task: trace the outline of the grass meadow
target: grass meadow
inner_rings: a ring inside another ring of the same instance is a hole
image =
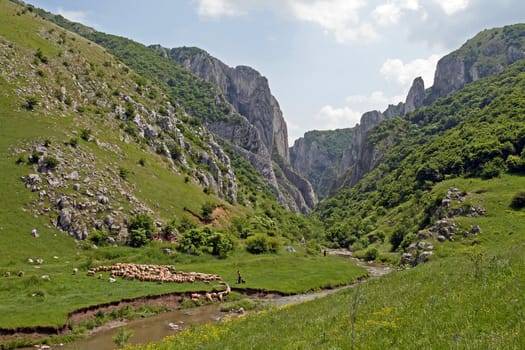
[[[483,217],[463,218],[465,225],[478,224],[483,231],[480,235],[437,245],[437,252],[428,263],[367,281],[357,286],[323,298],[293,306],[251,314],[244,318],[190,329],[160,342],[132,348],[137,349],[266,349],[270,348],[287,349],[522,349],[525,345],[525,304],[523,298],[525,283],[525,229],[524,210],[516,211],[509,208],[510,200],[516,192],[523,189],[523,176],[504,176],[493,180],[459,179],[446,181],[435,187],[436,192],[453,186],[468,192],[472,201],[483,205],[487,212]]]

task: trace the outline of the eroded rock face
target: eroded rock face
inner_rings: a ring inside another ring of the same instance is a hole
[[[406,101],[404,107],[404,113],[410,113],[414,111],[423,105],[425,96],[425,90],[423,78],[419,77],[414,80],[412,85],[407,96]]]
[[[267,79],[254,69],[246,66],[230,67],[202,50],[194,48],[182,48],[168,49],[157,46],[151,46],[160,54],[173,59],[200,77],[217,86],[222,92],[236,113],[226,120],[209,120],[205,121],[207,128],[215,134],[239,146],[244,150],[237,149],[238,153],[250,162],[266,179],[270,187],[276,194],[280,202],[292,210],[306,212],[318,202],[309,182],[291,168],[289,155],[287,127],[278,103],[271,93]],[[285,179],[277,179],[273,169],[275,161],[283,171]]]
[[[333,184],[337,178],[337,174],[342,156],[345,149],[351,142],[353,135],[353,128],[319,131],[316,130],[308,132],[302,137],[296,140],[290,150],[290,161],[294,169],[308,179],[319,199],[327,197]]]
[[[361,119],[360,124],[356,125],[352,142],[343,154],[338,174],[342,174],[335,183],[335,188],[348,187],[352,187],[356,183],[367,173],[373,169],[381,159],[381,155],[372,145],[367,142],[370,131],[386,119],[384,115],[378,111],[373,111],[364,113]]]

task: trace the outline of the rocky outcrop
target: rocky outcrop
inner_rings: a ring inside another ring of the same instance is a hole
[[[302,137],[296,140],[290,150],[290,161],[294,170],[308,179],[317,195],[320,199],[326,197],[337,178],[340,162],[345,148],[351,143],[353,135],[353,128],[324,131],[309,131]]]
[[[396,105],[390,104],[387,108],[383,113],[384,116],[388,119],[389,119],[396,116],[400,116],[405,114],[405,104],[402,102],[400,102]]]
[[[410,113],[414,111],[423,105],[425,94],[424,82],[422,78],[419,77],[414,80],[412,85],[407,96],[404,106],[404,113]]]
[[[162,55],[173,59],[200,77],[217,86],[222,92],[236,113],[227,119],[219,120],[205,120],[206,125],[211,132],[236,145],[236,150],[256,168],[266,179],[270,187],[276,194],[280,202],[292,210],[305,212],[314,206],[317,200],[311,186],[304,178],[293,170],[291,166],[288,145],[287,127],[278,103],[271,93],[267,79],[254,69],[244,66],[230,67],[202,50],[195,48],[181,48],[167,49],[157,45],[151,47]],[[285,179],[278,179],[273,169],[274,162],[278,163],[284,175]]]
[[[525,58],[525,24],[518,24],[484,31],[468,41],[459,49],[442,58],[437,65],[433,86],[425,90],[424,83],[421,77],[415,79],[404,103],[400,102],[396,105],[390,105],[382,114],[382,119],[387,119],[413,112],[423,106],[429,105],[437,99],[448,95],[462,88],[467,84],[477,80],[503,71],[505,67],[517,61]],[[339,169],[340,175],[334,186],[334,190],[344,187],[352,186],[379,163],[382,157],[382,151],[367,143],[367,134],[382,121],[375,112],[368,112],[363,115],[360,125],[356,127],[353,141],[348,147],[341,160]]]
[[[469,83],[488,76],[502,72],[507,66],[517,61],[525,58],[525,24],[517,24],[483,31],[469,40],[459,49],[445,56],[439,60],[435,73],[434,82],[427,104],[432,102],[439,98],[444,97],[462,88]]]
[[[384,115],[378,111],[365,112],[361,118],[360,123],[354,129],[354,133],[352,142],[348,148],[344,151],[340,165],[339,174],[343,174],[337,180],[335,184],[335,189],[343,187],[351,187],[357,183],[362,177],[376,166],[382,158],[382,154],[374,149],[373,145],[367,142],[370,131],[386,119]]]

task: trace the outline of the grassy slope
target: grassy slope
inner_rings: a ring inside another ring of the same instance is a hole
[[[525,344],[525,306],[521,294],[525,286],[525,257],[522,253],[525,248],[525,212],[510,210],[509,206],[512,196],[523,187],[523,177],[505,176],[493,180],[458,179],[445,181],[434,188],[437,193],[451,186],[467,191],[471,200],[482,203],[487,210],[487,216],[467,219],[470,224],[479,224],[483,231],[479,236],[460,241],[443,243],[437,247],[436,257],[426,264],[364,283],[360,288],[353,288],[316,301],[250,316],[244,319],[187,330],[177,336],[139,348],[144,349],[180,349],[191,348],[214,349],[265,349],[269,348],[290,349],[383,349],[452,349],[519,349]],[[356,315],[353,342],[350,317],[354,310]]]
[[[61,85],[55,80],[59,78],[69,91],[76,91],[67,69],[62,62],[69,58],[72,67],[88,60],[101,71],[94,84],[106,79],[145,105],[160,103],[136,95],[131,80],[133,73],[120,68],[113,58],[98,46],[70,33],[66,34],[66,44],[59,44],[54,40],[45,40],[45,36],[58,37],[62,30],[28,13],[17,15],[21,8],[5,0],[0,0],[0,43],[6,47],[0,54],[20,56],[20,62],[31,61],[38,47],[49,60],[48,64],[32,65],[20,63],[17,81],[9,83],[4,75],[0,76],[0,187],[2,195],[0,209],[0,294],[0,328],[31,326],[60,326],[66,322],[67,313],[81,307],[136,296],[194,289],[205,289],[205,285],[163,285],[124,281],[114,284],[107,283],[107,278],[98,280],[84,276],[87,266],[119,261],[175,264],[179,269],[219,273],[229,282],[234,283],[236,269],[241,268],[248,282],[247,287],[297,292],[314,289],[334,283],[347,283],[362,275],[363,271],[347,261],[334,260],[320,269],[318,260],[301,255],[292,260],[290,256],[259,257],[241,253],[229,259],[217,261],[204,257],[197,258],[181,256],[168,257],[161,252],[162,245],[153,244],[143,249],[102,247],[98,250],[85,250],[72,239],[52,226],[49,220],[54,217],[34,216],[28,205],[39,196],[25,188],[20,178],[36,171],[29,165],[17,165],[15,149],[47,139],[51,140],[52,146],[68,152],[83,152],[94,156],[96,165],[99,169],[124,167],[131,171],[128,182],[135,186],[134,194],[155,210],[160,218],[167,221],[175,216],[182,216],[184,206],[198,213],[202,203],[210,199],[199,186],[184,183],[184,177],[173,173],[162,158],[145,147],[133,142],[127,144],[121,140],[121,132],[116,121],[102,117],[94,106],[88,106],[82,115],[69,108],[58,109],[44,95]],[[117,153],[79,139],[78,149],[71,149],[63,144],[84,128],[90,128],[96,139],[119,147],[121,151]],[[40,104],[33,112],[22,108],[26,95],[17,93],[19,87],[27,91],[40,86],[44,87]],[[44,263],[39,269],[27,263],[28,258],[44,258]],[[320,271],[319,275],[299,269],[294,264]],[[31,228],[37,228],[41,236],[37,239],[31,238]],[[145,168],[136,165],[140,157],[147,160]],[[75,277],[71,272],[74,266],[82,270]],[[51,277],[51,282],[42,281],[41,276],[46,274]],[[38,68],[44,71],[44,78],[34,74]],[[26,272],[23,278],[15,277],[19,270]],[[6,271],[12,272],[12,277],[2,277]],[[243,208],[228,208],[232,211],[243,212]],[[266,272],[275,268],[276,277]],[[283,276],[292,276],[296,279],[287,281]],[[46,110],[43,102],[52,109]]]

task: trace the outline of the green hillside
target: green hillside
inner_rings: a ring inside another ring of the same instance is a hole
[[[450,178],[496,178],[505,173],[523,174],[525,170],[525,103],[523,98],[525,90],[525,61],[519,61],[500,74],[475,82],[458,92],[427,107],[422,108],[404,117],[396,117],[379,125],[368,140],[378,150],[386,150],[386,159],[353,189],[343,191],[321,204],[318,214],[326,225],[328,237],[336,244],[347,246],[355,244],[355,250],[362,250],[369,244],[371,237],[379,237],[385,244],[375,243],[381,249],[392,249],[405,248],[416,239],[415,234],[438,220],[433,216],[437,205],[446,193],[431,196],[428,191],[434,184]]]
[[[349,247],[364,258],[399,262],[401,253],[410,254],[416,260],[407,260],[404,269],[319,300],[249,316],[244,319],[196,328],[138,349],[183,349],[187,348],[228,349],[262,349],[266,348],[299,349],[520,349],[525,343],[525,305],[522,300],[525,277],[525,214],[524,161],[525,61],[519,61],[498,75],[478,81],[450,96],[404,117],[394,118],[380,125],[370,139],[376,148],[386,150],[386,161],[364,178],[354,189],[344,191],[322,203],[317,213],[327,227],[327,237],[337,246]]]
[[[402,253],[412,255],[406,262],[406,270],[368,282],[359,287],[323,299],[237,321],[195,329],[146,347],[150,349],[178,349],[205,346],[210,349],[279,348],[403,349],[438,348],[479,349],[483,348],[516,349],[525,345],[523,314],[525,310],[521,299],[525,261],[523,256],[525,224],[524,216],[525,126],[525,61],[518,61],[500,74],[480,80],[450,96],[403,117],[394,118],[379,125],[368,140],[374,148],[385,153],[385,160],[352,189],[343,191],[321,203],[316,214],[325,225],[327,237],[335,246],[348,247],[361,257],[399,263]]]
[[[110,285],[107,273],[100,280],[86,275],[89,268],[123,262],[175,265],[177,269],[217,274],[232,285],[240,266],[249,280],[245,287],[293,293],[348,283],[367,273],[350,262],[320,257],[318,252],[323,232],[313,220],[286,211],[275,200],[254,168],[224,145],[219,145],[197,119],[185,112],[200,113],[195,107],[182,105],[168,96],[155,79],[142,76],[97,44],[41,18],[33,7],[0,0],[0,186],[2,202],[0,209],[0,299],[0,329],[8,333],[19,327],[64,327],[68,322],[68,313],[80,308],[145,295],[224,288],[213,284],[163,284],[121,280]],[[2,332],[0,346],[27,344],[36,340],[23,338],[12,340]],[[298,275],[300,280],[283,282],[264,272],[271,268],[276,276]],[[283,248],[293,244],[299,253],[291,255]],[[308,239],[305,246],[297,246],[301,237]]]

